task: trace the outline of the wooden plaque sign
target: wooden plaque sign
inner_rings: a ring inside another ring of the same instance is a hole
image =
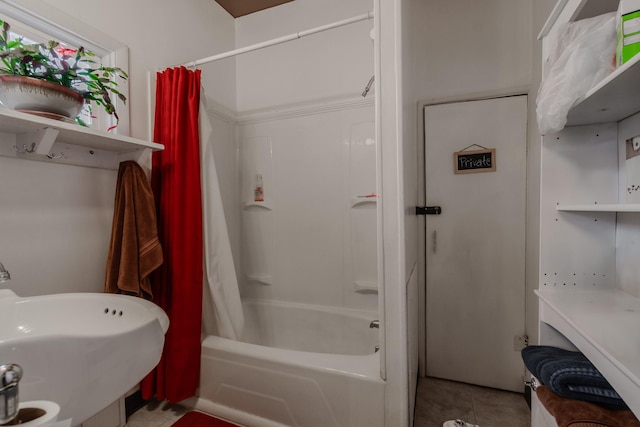
[[[496,149],[484,149],[480,150],[459,151],[454,153],[454,171],[456,174],[487,172],[492,172],[496,170]]]

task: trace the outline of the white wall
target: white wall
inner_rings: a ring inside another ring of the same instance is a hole
[[[237,57],[238,81],[238,112],[243,112],[308,101],[314,99],[324,99],[349,95],[360,94],[373,74],[373,45],[369,35],[374,21],[368,20],[359,23],[317,34],[285,44],[246,54]],[[241,47],[324,25],[366,13],[374,8],[371,0],[297,0],[273,8],[237,19],[236,30],[237,47]]]
[[[413,24],[417,32],[416,36],[415,65],[416,91],[420,100],[466,95],[500,89],[529,86],[531,78],[531,45],[532,27],[531,16],[532,0],[490,0],[479,2],[471,0],[454,0],[445,2],[424,1],[417,3]]]
[[[18,295],[25,296],[52,293],[84,291],[101,291],[104,281],[104,272],[111,226],[116,173],[111,171],[43,163],[16,159],[0,158],[0,260],[12,275],[12,280],[1,286],[15,291]]]
[[[107,250],[111,227],[116,171],[48,164],[15,159],[0,158],[0,260],[12,274],[13,280],[2,286],[12,289],[22,296],[77,291],[102,291]],[[186,7],[181,2],[166,2],[160,7],[152,0],[131,2],[123,0],[87,3],[79,0],[21,0],[19,4],[44,12],[46,5],[53,5],[69,15],[119,40],[130,47],[130,84],[131,130],[133,136],[147,139],[147,73],[234,47],[234,20],[212,0],[194,0]],[[227,68],[222,70],[225,82],[215,93],[218,103],[235,107],[235,90],[234,73]],[[205,86],[207,80],[213,76],[205,76]]]
[[[292,110],[293,116],[242,125],[240,131],[242,165],[241,196],[243,202],[253,202],[255,173],[263,176],[265,206],[273,208],[268,210],[258,206],[246,206],[243,212],[241,290],[243,297],[260,298],[372,310],[377,310],[377,294],[357,292],[356,282],[377,288],[376,219],[376,199],[356,200],[360,196],[376,193],[375,133],[373,103],[369,100],[335,110],[307,110],[305,115],[299,115],[300,110]],[[352,207],[354,201],[362,202]]]

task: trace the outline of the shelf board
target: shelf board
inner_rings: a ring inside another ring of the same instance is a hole
[[[251,282],[263,285],[271,285],[273,281],[273,279],[271,275],[267,274],[257,274],[245,273],[246,278]]]
[[[541,303],[540,320],[553,327],[568,339],[586,356],[607,379],[625,401],[636,416],[640,416],[640,334],[637,329],[640,324],[640,299],[618,289],[613,288],[606,290],[536,291]]]
[[[640,212],[640,204],[560,204],[556,206],[556,211],[583,212]]]
[[[620,121],[640,111],[640,55],[636,55],[630,60],[618,68],[589,91],[584,99],[572,108],[567,115],[567,126],[585,125]]]
[[[273,210],[273,202],[269,201],[258,201],[248,200],[243,203],[243,208],[248,209],[254,207],[255,207],[270,211]]]
[[[377,196],[357,196],[359,197],[355,197],[351,198],[351,206],[352,208],[360,205],[364,205],[368,204],[371,205],[375,205],[377,202]]]
[[[0,132],[18,135],[36,131],[46,128],[52,128],[59,131],[57,142],[122,154],[145,149],[158,150],[164,150],[164,145],[126,136],[109,133],[81,126],[77,124],[37,116],[0,107]]]
[[[356,293],[365,294],[378,294],[378,282],[355,280],[354,283],[354,289]]]

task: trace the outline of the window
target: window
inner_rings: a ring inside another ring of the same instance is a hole
[[[21,39],[23,44],[26,45],[46,43],[51,38],[39,32],[35,33],[34,30],[23,25],[17,24],[18,30],[17,32],[14,24],[6,20],[12,26],[7,36],[9,40]],[[101,122],[109,118],[104,114],[100,114],[99,107],[87,102],[84,109],[81,112],[78,117],[82,124],[93,128],[102,129]],[[73,64],[70,58],[74,56],[78,50],[79,46],[73,46],[62,43],[55,49],[63,58],[68,57],[69,66]]]
[[[37,13],[19,4],[10,0],[2,0],[0,4],[0,19],[11,24],[11,31],[18,37],[22,37],[23,41],[39,43],[55,40],[61,43],[61,48],[74,50],[81,46],[97,55],[92,59],[101,61],[102,65],[122,68],[128,72],[128,48],[118,41],[91,28],[56,9],[38,2]],[[107,114],[99,105],[82,112],[81,119],[92,128],[105,131],[117,124],[115,118]],[[129,135],[129,114],[128,105],[117,99],[113,99],[120,119],[117,126],[112,132]],[[128,98],[128,81],[119,79],[118,84],[118,90]]]

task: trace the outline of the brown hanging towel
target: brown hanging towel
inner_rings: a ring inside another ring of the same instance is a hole
[[[114,211],[109,251],[107,259],[105,285],[104,292],[128,294],[143,297],[149,300],[153,298],[149,278],[149,274],[163,263],[162,247],[158,238],[156,212],[154,198],[148,179],[142,167],[133,161],[120,162],[116,187]]]

